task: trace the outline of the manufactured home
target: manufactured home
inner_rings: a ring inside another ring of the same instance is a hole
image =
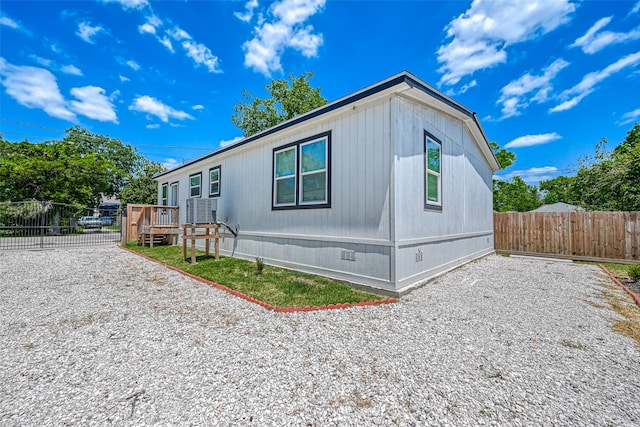
[[[322,275],[389,294],[400,295],[437,274],[493,252],[492,174],[499,166],[476,114],[408,72],[403,72],[364,89],[157,175],[159,204],[179,206],[179,224],[187,222],[187,199],[214,199],[215,217],[237,231],[237,237],[224,230],[220,244],[221,253],[251,260],[261,257],[269,264]]]

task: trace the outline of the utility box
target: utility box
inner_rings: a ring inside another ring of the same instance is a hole
[[[208,198],[188,198],[186,205],[186,222],[192,224],[211,224],[216,222],[217,200]]]

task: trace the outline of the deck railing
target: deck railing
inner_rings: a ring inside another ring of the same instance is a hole
[[[126,222],[123,226],[123,242],[136,241],[144,228],[161,226],[179,228],[178,219],[178,206],[145,205],[129,204],[127,207],[127,213]]]

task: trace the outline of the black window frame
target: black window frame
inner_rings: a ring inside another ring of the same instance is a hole
[[[200,172],[189,175],[189,197],[192,198],[201,198],[202,196],[202,172]],[[199,194],[196,196],[193,195],[192,189],[196,187],[191,185],[191,179],[196,176],[199,176],[200,180],[199,187],[198,185],[199,190]]]
[[[160,194],[161,204],[163,206],[167,206],[168,204],[169,186],[169,182],[164,182],[166,183],[161,184],[161,190]]]
[[[332,131],[330,130],[297,141],[274,148],[272,152],[272,183],[271,204],[272,210],[324,209],[331,208],[331,153]],[[326,139],[326,202],[318,203],[301,203],[300,199],[302,180],[301,163],[301,146],[314,141]],[[291,148],[295,148],[296,163],[295,180],[295,204],[278,206],[275,202],[276,190],[276,153]]]
[[[423,181],[424,210],[441,211],[444,204],[443,185],[443,142],[432,134],[426,130],[424,130],[423,147],[423,168],[424,170]],[[440,171],[438,176],[439,182],[438,191],[439,199],[439,203],[430,202],[428,199],[428,175],[430,174],[428,170],[428,141],[431,140],[440,146],[439,152],[440,156],[439,162],[440,164]]]
[[[217,165],[209,169],[209,197],[220,197],[221,193],[221,165]],[[211,179],[211,175],[214,170],[218,170],[218,191],[214,193],[215,192],[211,192],[211,187],[212,183]]]

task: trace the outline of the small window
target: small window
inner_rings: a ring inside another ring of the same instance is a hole
[[[273,209],[318,208],[330,208],[330,149],[331,131],[274,149],[273,168]]]
[[[441,208],[442,204],[442,192],[441,171],[442,149],[441,142],[425,131],[424,153],[425,165],[425,208]]]
[[[221,169],[220,165],[210,169],[209,173],[210,175],[210,191],[209,193],[211,197],[216,197],[220,196],[220,181]]]
[[[167,206],[168,190],[168,184],[166,183],[161,185],[161,205],[163,206]]]
[[[170,201],[170,206],[178,206],[178,182],[175,182],[170,185],[170,196],[169,203]]]
[[[300,204],[319,203],[326,203],[327,190],[327,174],[326,163],[327,149],[326,138],[320,140],[311,142],[300,145],[301,158],[300,175],[301,173],[300,200]]]
[[[189,179],[190,185],[190,197],[201,197],[201,179],[202,175],[203,174],[199,173],[197,174],[191,175]]]
[[[275,183],[274,206],[295,206],[296,202],[296,171],[297,167],[296,162],[296,147],[286,149],[275,152]]]

